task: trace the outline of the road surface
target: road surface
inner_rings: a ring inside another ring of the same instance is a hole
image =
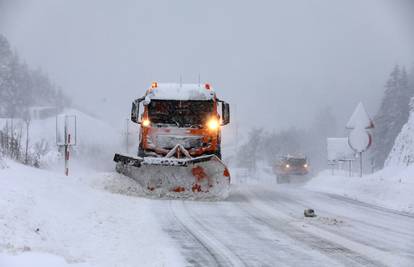
[[[190,266],[414,266],[414,215],[401,213],[347,199],[342,197],[307,191],[296,185],[279,185],[261,186],[234,185],[229,199],[221,202],[208,202],[173,200],[154,200],[152,205],[164,229],[177,243]],[[318,216],[314,218],[304,218],[303,214],[304,208],[313,208]]]

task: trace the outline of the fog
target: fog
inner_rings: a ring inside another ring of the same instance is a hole
[[[362,99],[370,113],[375,113],[382,95],[388,75],[395,64],[411,66],[414,59],[414,10],[412,1],[351,0],[343,1],[320,0],[270,1],[162,1],[42,0],[0,0],[0,33],[4,34],[25,61],[33,67],[41,67],[79,105],[112,123],[122,123],[128,115],[131,99],[141,96],[152,81],[171,82],[197,82],[200,75],[202,81],[211,83],[221,98],[231,102],[234,120],[243,129],[258,127],[278,130],[289,127],[308,127],[318,110],[331,105],[339,124],[344,123],[358,102]]]

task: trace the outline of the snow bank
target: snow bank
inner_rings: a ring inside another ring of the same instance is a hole
[[[305,186],[313,190],[337,194],[361,201],[405,212],[414,213],[414,163],[414,124],[414,97],[410,103],[410,116],[408,121],[403,127],[400,133],[396,139],[392,150],[385,163],[385,168],[382,170],[373,174],[362,177],[349,177],[345,175],[331,176],[328,171],[323,172],[311,181]]]
[[[310,180],[304,187],[312,190],[336,194],[364,202],[404,212],[414,213],[414,166],[402,169],[398,168],[387,168],[374,174],[361,177],[349,177],[345,175],[332,176],[329,171],[322,172],[316,177]]]
[[[44,255],[57,255],[69,263],[84,263],[90,266],[183,266],[185,262],[176,249],[176,245],[165,235],[153,213],[153,205],[150,200],[112,193],[103,190],[105,183],[111,180],[122,179],[118,174],[101,174],[94,177],[65,177],[48,171],[27,167],[11,161],[7,161],[9,168],[0,170],[0,255],[0,266],[4,266],[3,262],[24,262],[28,258],[37,259],[46,262],[56,262],[64,264],[61,260]],[[6,254],[18,254],[17,258],[4,256]],[[64,266],[66,265],[42,264],[38,266]],[[40,253],[44,256],[33,255],[26,252]],[[125,186],[131,187],[126,182]]]
[[[403,127],[400,133],[395,140],[394,145],[385,163],[385,167],[400,166],[407,166],[414,163],[414,98],[412,98],[410,104],[410,116],[407,123]]]

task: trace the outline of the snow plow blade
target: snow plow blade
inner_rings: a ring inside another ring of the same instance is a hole
[[[181,159],[173,158],[146,157],[142,158],[119,154],[115,154],[114,161],[117,162],[116,171],[122,174],[132,178],[140,184],[144,193],[148,196],[163,198],[183,198],[190,199],[221,200],[227,198],[229,193],[230,183],[230,175],[228,170],[224,163],[215,155],[210,155],[193,158],[185,158]]]

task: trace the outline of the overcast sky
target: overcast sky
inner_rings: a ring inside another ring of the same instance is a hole
[[[386,79],[394,64],[411,65],[414,60],[414,0],[344,0],[226,1],[220,0],[198,1],[146,1],[128,0],[118,1],[86,0],[0,0],[0,33],[4,34],[23,58],[33,67],[39,66],[79,104],[114,123],[126,117],[133,99],[142,95],[152,81],[167,82],[178,82],[181,74],[184,82],[197,82],[199,73],[202,80],[212,84],[220,97],[230,102],[241,128],[246,129],[253,126],[264,126],[269,129],[281,129],[292,126],[307,127],[318,110],[328,104],[332,107],[341,123],[351,114],[358,101],[363,100],[371,114],[375,112],[383,92]]]

